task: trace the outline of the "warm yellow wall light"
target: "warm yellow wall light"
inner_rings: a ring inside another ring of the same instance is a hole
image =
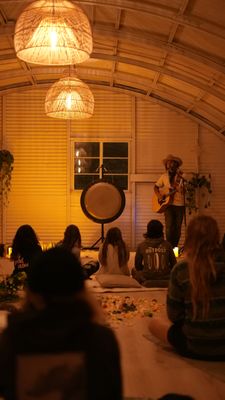
[[[28,5],[21,14],[18,19],[15,27],[14,44],[17,56],[24,61],[31,63],[45,65],[69,65],[83,62],[89,58],[93,47],[91,27],[88,18],[80,7],[67,0],[38,0]]]

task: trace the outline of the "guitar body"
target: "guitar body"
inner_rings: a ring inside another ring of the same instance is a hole
[[[154,193],[152,199],[152,210],[155,212],[159,213],[163,213],[172,201],[173,199],[173,195],[176,191],[176,189],[170,190],[168,193],[168,189],[165,194],[164,192],[161,188],[160,192],[163,197],[161,200],[159,200],[155,192]]]

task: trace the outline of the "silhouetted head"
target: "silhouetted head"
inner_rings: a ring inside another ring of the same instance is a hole
[[[193,218],[189,223],[187,228],[185,244],[185,249],[186,253],[192,254],[194,252],[199,251],[209,253],[213,252],[218,246],[220,238],[219,228],[217,222],[213,217],[205,215],[200,215]]]
[[[108,243],[114,245],[123,240],[122,237],[122,235],[120,229],[116,227],[112,227],[114,228],[111,228],[107,231],[106,240]]]
[[[34,248],[38,246],[39,246],[39,241],[36,234],[34,230],[30,225],[26,224],[19,227],[17,231],[13,240],[12,247],[12,252],[11,257],[12,259],[16,258],[19,254],[22,256],[26,256],[26,254],[30,252]]]
[[[172,393],[168,393],[170,394],[167,394],[159,398],[158,400],[194,400],[194,398],[188,395],[184,395]]]
[[[81,247],[81,236],[79,228],[75,225],[72,224],[68,226],[67,227],[64,233],[64,238],[62,242],[62,244],[66,249],[71,250],[75,244],[77,247]]]
[[[163,237],[163,224],[158,220],[154,220],[154,219],[150,221],[149,222],[147,225],[147,231],[144,235],[145,238],[158,238]]]
[[[84,288],[84,281],[82,267],[78,259],[70,252],[60,247],[56,247],[48,250],[39,255],[32,261],[28,275],[28,282],[27,280],[28,287],[32,292],[40,294],[44,297],[58,296],[57,297],[69,296],[80,291]]]
[[[163,161],[164,167],[165,165],[166,170],[170,170],[172,172],[177,170],[183,163],[183,161],[178,157],[171,154],[169,154]]]

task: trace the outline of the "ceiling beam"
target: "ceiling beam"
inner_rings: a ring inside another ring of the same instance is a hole
[[[116,57],[117,62],[134,65],[148,70],[155,71],[161,74],[167,75],[179,80],[185,82],[206,92],[212,94],[217,97],[224,101],[225,101],[225,95],[215,89],[211,86],[209,86],[189,77],[189,75],[180,74],[179,72],[173,71],[163,66],[158,66],[154,64],[149,63],[145,63],[145,62],[124,57],[109,55],[98,53],[92,53],[91,57],[96,59],[115,60]]]
[[[79,4],[83,4],[93,6],[97,6],[117,8],[136,13],[138,12],[148,14],[154,17],[172,22],[175,22],[185,27],[189,27],[200,32],[204,32],[221,38],[225,38],[225,29],[224,27],[201,18],[187,15],[180,15],[177,12],[179,9],[172,7],[161,5],[156,2],[147,3],[142,0],[137,1],[131,0],[79,0]],[[30,3],[34,0],[0,0],[0,5],[6,3],[20,3],[25,5]],[[77,1],[75,0],[74,3],[77,4]]]
[[[172,43],[177,32],[179,24],[176,22],[174,22],[171,27],[168,38],[167,42],[170,43]],[[155,75],[152,87],[148,92],[147,95],[149,96],[153,90],[157,85],[157,83],[160,78],[161,75],[158,71]],[[181,15],[184,13],[187,6],[189,2],[189,0],[183,0],[182,4],[181,4],[179,9],[177,13],[177,15]],[[159,65],[162,66],[165,64],[168,54],[168,53],[166,50],[160,60]]]
[[[147,70],[154,71],[158,74],[166,75],[191,85],[205,92],[213,95],[223,101],[225,101],[225,95],[219,91],[214,88],[210,80],[208,84],[204,84],[197,80],[192,78],[188,75],[185,75],[175,71],[169,69],[164,66],[158,66],[154,64],[148,63],[131,58],[125,57],[121,57],[117,55],[110,55],[98,53],[92,53],[91,58],[101,60],[108,60],[114,63],[118,62],[143,68]],[[63,74],[65,70],[65,66],[57,67],[50,67],[44,66],[42,67],[33,65],[28,67],[30,68],[22,71],[15,70],[3,72],[2,70],[0,77],[0,81],[12,77],[30,76],[34,76],[40,74]],[[90,71],[90,75],[91,74],[97,75],[97,71],[101,73],[101,69],[86,68],[84,64],[84,66],[77,66],[77,70],[82,73],[82,70]],[[146,78],[142,78],[133,74],[127,74],[133,76],[133,82],[141,80],[146,83],[148,81],[148,89],[149,91],[148,96],[150,93],[150,81]],[[6,55],[4,59],[5,60],[15,58],[15,54],[14,57]],[[3,59],[0,54],[0,60],[3,60]],[[216,81],[214,78],[214,84]],[[153,88],[155,87],[153,83]],[[219,74],[218,77],[219,80]]]
[[[143,46],[153,46],[159,49],[165,50],[169,53],[174,53],[179,54],[190,59],[197,61],[202,64],[206,65],[210,68],[225,73],[225,67],[223,58],[216,57],[202,51],[175,43],[169,43],[157,35],[153,35],[152,33],[142,31],[137,29],[127,28],[122,28],[119,30],[115,30],[111,25],[96,24],[93,29],[94,39],[100,40],[103,36],[104,39],[110,38],[132,43],[137,43]]]
[[[142,31],[138,29],[126,28],[116,29],[110,25],[102,24],[94,24],[93,31],[94,36],[94,40],[97,39],[98,41],[104,38],[104,40],[108,38],[115,40],[119,40],[132,43],[138,43],[144,46],[153,46],[163,50],[169,53],[175,53],[196,61],[220,72],[225,73],[224,59],[212,55],[196,49],[181,45],[177,43],[169,43],[157,35],[153,35],[152,33]],[[14,31],[14,24],[11,23],[0,26],[0,35],[13,35]]]

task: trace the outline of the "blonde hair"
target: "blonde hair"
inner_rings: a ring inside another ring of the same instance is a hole
[[[217,276],[215,262],[215,253],[218,248],[219,242],[219,231],[217,223],[215,219],[209,216],[198,216],[192,219],[188,225],[186,238],[184,247],[187,258],[191,288],[191,298],[193,310],[193,320],[198,317],[206,318],[208,314],[209,310],[211,291],[211,285],[213,281],[215,281]]]

